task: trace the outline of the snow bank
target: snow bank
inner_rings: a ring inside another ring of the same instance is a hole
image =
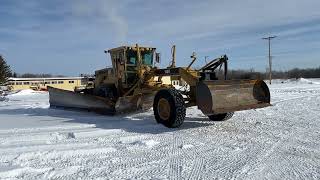
[[[272,83],[275,84],[313,84],[320,85],[320,79],[310,79],[300,78],[298,79],[276,79],[272,80]],[[266,80],[266,84],[267,83],[270,81]]]
[[[5,98],[1,101],[5,103],[0,103],[0,110],[1,110],[3,114],[4,112],[8,113],[8,110],[4,110],[7,109],[11,109],[10,114],[12,114],[14,109],[19,110],[15,113],[21,112],[20,113],[26,114],[43,113],[47,113],[40,110],[39,109],[39,108],[43,109],[47,109],[49,106],[49,96],[48,92],[40,91],[36,91],[29,89],[27,90],[23,90],[16,92],[10,92],[10,94],[4,96]],[[24,112],[22,112],[22,109],[24,109]]]
[[[18,91],[18,92],[7,96],[13,97],[16,96],[21,96],[32,95],[42,93],[42,92],[31,90],[33,89],[26,89],[24,90]]]
[[[298,83],[307,84],[320,84],[320,82],[315,82],[309,79],[301,78],[300,77],[297,81]]]

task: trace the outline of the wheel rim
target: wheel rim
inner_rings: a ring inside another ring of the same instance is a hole
[[[161,98],[158,103],[158,113],[161,119],[166,120],[168,120],[170,116],[170,105],[167,99]]]

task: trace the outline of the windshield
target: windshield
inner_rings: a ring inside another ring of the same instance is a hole
[[[142,64],[150,66],[154,65],[153,64],[153,51],[143,51],[141,52]],[[127,64],[136,65],[137,61],[137,52],[132,50],[129,50],[127,53]]]
[[[150,51],[145,51],[141,53],[142,57],[142,62],[143,64],[152,66],[153,62],[153,55],[152,57],[153,53]]]

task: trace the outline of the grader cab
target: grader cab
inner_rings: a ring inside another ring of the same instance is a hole
[[[105,51],[106,53],[110,53],[112,63],[112,67],[95,71],[95,77],[94,87],[85,89],[81,92],[74,92],[66,91],[54,88],[49,88],[50,100],[50,106],[55,107],[80,108],[95,111],[100,113],[109,114],[137,111],[153,107],[155,118],[157,122],[171,128],[178,127],[182,125],[186,115],[186,107],[196,106],[206,115],[212,120],[225,120],[231,117],[234,111],[238,111],[263,107],[270,106],[270,95],[268,87],[262,80],[227,80],[228,64],[228,59],[226,55],[220,57],[211,61],[201,68],[197,70],[192,69],[191,66],[197,59],[194,52],[191,57],[191,63],[186,67],[175,67],[175,46],[173,46],[172,57],[172,64],[167,68],[162,69],[155,67],[155,63],[159,61],[159,55],[153,47],[141,47],[137,46],[123,46]],[[161,81],[163,77],[178,77],[186,82],[186,86],[177,90],[170,84],[166,84]],[[223,72],[223,78],[218,79],[218,72]]]
[[[104,53],[110,53],[112,65],[112,67],[103,69],[95,71],[96,80],[95,82],[97,90],[105,91],[102,87],[109,87],[106,89],[115,88],[118,94],[118,96],[122,96],[129,89],[134,85],[141,75],[142,71],[145,71],[142,67],[151,69],[154,65],[153,62],[156,48],[138,47],[140,54],[137,53],[137,47],[121,46],[121,47],[110,49]]]

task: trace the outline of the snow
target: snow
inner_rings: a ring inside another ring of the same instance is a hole
[[[152,140],[141,140],[143,141],[139,140],[137,141],[132,142],[129,144],[134,145],[138,145],[139,147],[144,146],[150,148],[151,148],[156,145],[160,143],[159,142]]]
[[[41,93],[40,91],[35,91],[31,89],[24,89],[26,90],[21,90],[13,94],[9,95],[9,97],[24,96],[33,95]]]
[[[301,78],[297,81],[299,82],[311,84],[320,84],[320,82],[316,82],[316,81],[303,78]]]
[[[295,79],[293,80],[277,80],[270,86],[271,98],[273,106],[261,109],[236,112],[233,118],[224,122],[211,122],[196,108],[188,108],[186,122],[178,129],[169,129],[155,122],[152,110],[141,113],[115,116],[105,116],[79,111],[69,111],[49,108],[48,93],[28,90],[5,96],[6,100],[0,102],[0,179],[263,179],[320,179],[320,79]]]

